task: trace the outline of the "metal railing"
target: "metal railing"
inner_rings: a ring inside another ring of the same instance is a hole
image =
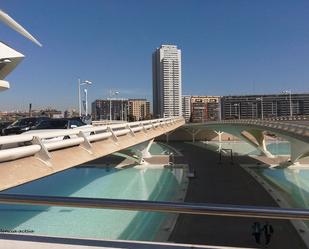
[[[276,117],[264,118],[264,120],[276,121],[276,120],[293,121],[306,121],[308,120],[309,122],[309,115],[296,115],[292,116],[284,116]]]
[[[127,121],[117,120],[94,120],[93,122],[92,120],[92,125],[94,126],[105,125],[120,124],[120,123],[125,124],[123,123],[128,123]]]
[[[286,132],[293,134],[297,134],[305,137],[309,137],[309,126],[302,124],[297,124],[285,122],[272,121],[266,120],[256,119],[258,120],[250,119],[242,119],[240,120],[223,120],[219,122],[215,121],[213,121],[205,123],[207,125],[214,125],[227,124],[242,125],[240,126],[246,125],[255,126],[263,128],[269,128],[274,130],[278,130]]]
[[[111,137],[117,140],[117,137],[126,135],[127,134],[133,134],[137,132],[143,131],[147,132],[147,130],[154,129],[159,126],[166,126],[183,121],[183,117],[176,117],[172,118],[165,118],[150,120],[126,123],[106,125],[91,127],[83,127],[72,129],[58,131],[36,132],[29,134],[12,135],[8,136],[0,137],[0,144],[1,148],[0,153],[0,162],[8,161],[38,154],[45,158],[50,158],[49,150],[50,151],[61,149],[73,146],[83,145],[90,148],[91,143],[103,140]],[[62,139],[69,136],[71,139]]]
[[[296,209],[272,207],[251,206],[237,205],[213,204],[192,203],[162,202],[135,200],[111,199],[86,198],[72,197],[41,196],[27,195],[22,195],[0,194],[0,204],[26,204],[33,205],[56,206],[68,207],[85,208],[107,209],[126,210],[159,212],[183,214],[206,215],[221,216],[246,217],[280,219],[288,219],[309,220],[309,209]]]

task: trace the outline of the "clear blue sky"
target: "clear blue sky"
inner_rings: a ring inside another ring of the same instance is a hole
[[[98,0],[2,0],[0,7],[20,23],[44,45],[41,49],[0,22],[0,39],[25,55],[25,59],[7,79],[11,82],[11,89],[1,93],[0,110],[25,109],[31,101],[35,108],[48,106],[63,109],[67,107],[77,107],[77,77],[93,81],[93,86],[89,90],[89,100],[106,97],[110,88],[121,91],[121,97],[145,97],[152,99],[151,53],[162,44],[177,44],[182,51],[183,94],[218,95],[262,93],[277,93],[291,88],[293,92],[309,92],[309,0],[200,0],[168,0],[154,1],[116,0],[110,1]]]

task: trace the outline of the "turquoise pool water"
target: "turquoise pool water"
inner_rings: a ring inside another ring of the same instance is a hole
[[[158,234],[159,230],[167,216],[161,213],[92,209],[57,207],[51,207],[20,205],[0,205],[0,229],[7,230],[33,230],[35,234],[68,237],[98,238],[113,239],[146,240],[154,240]],[[60,196],[107,198],[145,200],[155,200],[166,201],[173,200],[179,191],[182,181],[182,169],[167,169],[163,168],[147,169],[137,169],[133,168],[121,169],[110,168],[82,167],[78,167],[11,189],[2,193]]]
[[[241,141],[237,141],[233,142],[222,142],[221,144],[221,148],[224,149],[232,149],[234,153],[236,153],[240,155],[260,155],[260,150],[259,152],[256,148],[249,144],[245,142]],[[287,142],[280,142],[277,141],[273,142],[268,142],[266,146],[269,151],[274,155],[289,155],[290,153],[290,144]],[[218,150],[220,143],[218,142],[209,142],[205,143],[204,141],[203,145],[212,150]]]
[[[286,168],[278,168],[272,169],[266,168],[268,169],[254,169],[255,172],[267,180],[271,184],[275,186],[284,194],[288,194],[288,201],[291,206],[303,208],[309,208],[309,170],[305,169],[301,170],[290,169]]]
[[[167,146],[164,146],[160,143],[156,143],[158,142],[154,143],[153,143],[149,151],[152,155],[166,155],[171,153],[176,154],[178,153],[172,148]]]
[[[171,153],[176,154],[174,155],[178,154],[176,150],[171,147],[161,143],[155,142],[153,142],[149,150],[150,154],[153,155],[167,155]],[[127,151],[131,154],[137,154],[137,150],[142,150],[147,146],[147,142],[145,142],[131,147],[123,151]]]

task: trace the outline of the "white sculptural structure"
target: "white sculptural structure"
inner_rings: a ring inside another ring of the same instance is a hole
[[[6,90],[10,88],[10,86],[9,82],[4,80],[4,79],[20,62],[24,57],[24,55],[18,52],[12,48],[2,42],[0,42],[0,91]],[[40,46],[42,45],[27,31],[19,24],[13,19],[11,17],[1,10],[0,11],[0,20],[16,31],[35,43]]]

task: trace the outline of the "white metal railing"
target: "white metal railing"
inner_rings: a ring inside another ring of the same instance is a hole
[[[298,124],[287,122],[271,121],[267,120],[255,119],[257,120],[251,119],[242,119],[236,120],[223,120],[219,122],[215,121],[211,121],[204,124],[212,125],[211,124],[217,125],[220,124],[224,124],[245,125],[249,125],[258,126],[262,128],[270,128],[274,130],[278,130],[286,132],[303,136],[307,138],[309,138],[309,126],[304,124]]]
[[[46,159],[50,158],[49,151],[66,148],[68,147],[82,145],[91,147],[91,143],[106,139],[111,137],[117,140],[119,136],[130,134],[134,135],[134,133],[142,131],[147,132],[147,130],[154,129],[159,126],[166,126],[183,121],[183,117],[174,117],[172,118],[165,118],[150,120],[117,124],[105,125],[90,127],[82,127],[73,129],[53,131],[40,132],[28,134],[13,135],[0,137],[0,144],[1,148],[0,153],[0,162],[3,162],[18,159],[24,157],[36,155],[36,154],[40,157],[41,154],[42,159]],[[70,135],[70,139],[61,139]],[[52,138],[61,138],[54,141]]]
[[[115,120],[94,120],[93,122],[92,120],[92,125],[96,126],[100,125],[104,125],[119,124],[128,123],[127,121]]]
[[[221,216],[242,217],[268,218],[279,219],[309,220],[309,209],[280,208],[276,207],[252,206],[238,205],[223,204],[201,203],[166,202],[158,201],[132,200],[124,199],[110,199],[96,198],[74,197],[46,196],[30,195],[0,194],[0,204],[21,204],[51,206],[86,208],[107,209],[123,210],[146,211],[171,213],[182,214],[205,215]]]

